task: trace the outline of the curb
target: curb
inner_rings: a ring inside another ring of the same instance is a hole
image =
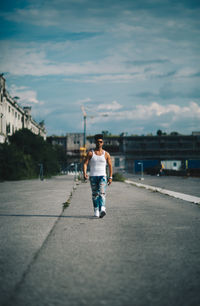
[[[185,200],[185,201],[193,203],[198,204],[200,205],[200,197],[193,196],[186,194],[181,193],[157,187],[144,184],[139,183],[129,180],[125,180],[125,183],[134,185],[135,186],[156,192],[157,192],[173,197],[178,199]]]

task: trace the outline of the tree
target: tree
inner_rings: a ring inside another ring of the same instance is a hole
[[[175,136],[179,135],[179,133],[175,131],[174,131],[170,133],[171,136]]]
[[[45,176],[49,176],[57,174],[60,170],[59,159],[60,156],[56,149],[50,144],[45,141],[41,136],[33,134],[29,129],[23,129],[16,132],[11,136],[9,138],[9,144],[5,143],[5,144],[0,145],[0,178],[1,180],[33,178],[39,175],[39,168],[42,163],[43,166]]]
[[[157,130],[157,136],[162,136],[162,130],[158,129],[160,130]]]
[[[106,131],[102,131],[103,136],[111,136],[111,133],[109,131],[105,130]]]
[[[32,178],[36,177],[36,170],[34,162],[31,157],[30,155],[26,155],[21,151],[13,144],[8,145],[7,143],[0,145],[0,179],[3,180],[16,180],[21,179]]]

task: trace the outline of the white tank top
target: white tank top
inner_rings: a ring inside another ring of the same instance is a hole
[[[103,154],[99,156],[94,153],[96,152],[92,151],[93,154],[91,158],[89,163],[90,167],[90,176],[106,176],[106,166],[105,151],[103,151]]]

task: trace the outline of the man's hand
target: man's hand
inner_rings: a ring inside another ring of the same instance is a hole
[[[108,185],[111,185],[112,181],[112,178],[108,178]]]
[[[86,174],[84,174],[84,180],[88,180],[89,176]]]
[[[109,169],[108,186],[109,185],[112,183],[112,163],[110,155],[107,151],[106,153],[106,157]]]

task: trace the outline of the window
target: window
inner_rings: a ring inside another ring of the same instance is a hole
[[[10,133],[10,123],[6,125],[6,132],[9,133]]]

